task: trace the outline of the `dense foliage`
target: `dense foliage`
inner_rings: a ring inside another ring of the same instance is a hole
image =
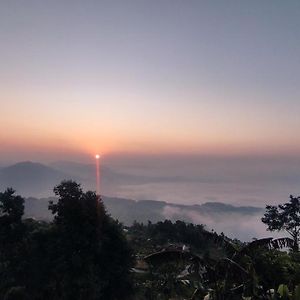
[[[266,212],[263,218],[262,217],[262,222],[268,225],[268,229],[271,231],[278,231],[285,230],[292,238],[294,242],[293,248],[294,252],[299,250],[300,228],[300,197],[295,197],[291,195],[290,197],[290,201],[286,203],[275,206],[270,205],[266,206]]]
[[[210,299],[260,299],[270,299],[267,292],[271,289],[276,290],[280,284],[286,284],[290,289],[295,287],[300,281],[300,271],[299,258],[293,253],[289,254],[278,249],[293,245],[292,240],[284,238],[275,240],[271,238],[256,240],[250,243],[242,243],[238,241],[229,239],[222,235],[206,231],[203,226],[189,224],[179,221],[174,223],[167,221],[145,225],[136,223],[128,229],[128,236],[138,255],[138,268],[135,277],[137,299],[202,299],[209,294]]]
[[[0,195],[0,221],[1,225],[0,238],[0,299],[26,299],[84,299],[126,299],[132,292],[130,272],[133,262],[133,256],[123,233],[122,226],[108,216],[100,199],[95,193],[91,192],[84,193],[76,182],[66,181],[55,187],[54,191],[59,200],[55,203],[51,202],[49,208],[54,215],[54,221],[50,223],[39,222],[31,219],[23,220],[24,201],[20,196],[16,196],[13,190],[9,189]],[[114,288],[117,283],[118,289]]]
[[[24,199],[9,188],[0,195],[0,299],[10,300],[25,299],[55,299],[59,300],[102,299],[168,300],[201,299],[225,300],[250,299],[300,299],[300,257],[294,239],[285,238],[279,239],[267,238],[245,243],[229,239],[223,234],[207,231],[204,225],[188,224],[182,221],[168,221],[144,224],[135,222],[132,226],[126,227],[114,220],[107,214],[100,198],[93,192],[83,192],[79,184],[72,181],[64,181],[53,189],[57,199],[49,202],[49,209],[53,215],[53,221],[49,223],[30,219],[24,219]],[[268,206],[263,221],[268,225],[270,230],[297,230],[298,198],[293,197],[289,203],[276,207]]]
[[[214,240],[219,238],[218,234],[214,232],[210,232],[206,230],[204,225],[196,225],[184,222],[179,220],[173,223],[169,220],[153,224],[149,221],[147,225],[135,222],[132,226],[128,228],[128,235],[131,244],[135,250],[146,255],[158,250],[163,246],[178,245],[182,245],[186,244],[187,247],[192,248],[195,252],[207,255],[220,255],[220,249],[216,249]]]

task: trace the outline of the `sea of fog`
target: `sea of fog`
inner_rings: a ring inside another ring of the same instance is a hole
[[[300,160],[296,158],[207,158],[200,157],[186,158],[156,158],[146,160],[138,160],[130,159],[119,162],[111,162],[110,167],[119,172],[139,176],[147,176],[153,179],[148,182],[138,182],[103,186],[103,192],[110,195],[139,200],[160,200],[172,203],[183,204],[201,204],[207,202],[221,202],[241,206],[255,206],[264,208],[266,204],[275,204],[287,202],[290,195],[300,195]],[[198,215],[196,214],[188,216],[196,223],[206,224],[208,229],[213,229],[219,232],[223,232],[231,237],[236,237],[245,240],[269,236],[282,236],[282,234],[271,233],[266,231],[266,227],[261,221],[262,214],[243,216],[232,214],[209,216]],[[164,213],[166,218],[171,217],[179,212],[166,209]]]
[[[265,207],[265,204],[270,203],[287,202],[293,186],[275,183],[267,183],[269,184],[259,183],[255,184],[216,183],[177,182],[175,183],[154,183],[135,185],[120,185],[109,193],[116,196],[139,200],[149,199],[166,201],[171,203],[184,204],[199,204],[207,202],[218,202],[229,203],[240,206],[252,206]],[[205,224],[209,230],[213,229],[219,233],[223,232],[231,238],[237,238],[242,240],[249,241],[253,238],[259,238],[273,236],[278,237],[283,235],[267,232],[266,227],[260,220],[264,213],[253,215],[225,214],[207,215],[205,216],[190,212],[187,217],[197,224]],[[165,207],[163,214],[167,219],[171,218],[175,215],[180,216],[181,212],[171,207]],[[297,191],[296,186],[293,191]]]
[[[239,158],[189,157],[158,157],[134,158],[130,157],[126,159],[107,159],[106,164],[113,170],[119,173],[140,177],[144,176],[149,179],[139,182],[138,178],[134,183],[103,184],[103,191],[115,195],[139,200],[146,199],[161,200],[180,204],[200,204],[209,201],[218,201],[238,205],[250,205],[263,207],[267,204],[284,202],[288,200],[290,195],[300,195],[300,158],[253,158],[243,157]]]
[[[200,205],[207,202],[219,202],[239,206],[252,206],[264,208],[266,204],[275,204],[287,202],[291,194],[295,196],[300,195],[300,159],[296,157],[225,157],[170,155],[146,155],[120,155],[104,156],[100,159],[100,195],[137,200],[154,200],[183,205]],[[256,215],[248,215],[216,213],[204,215],[176,208],[167,205],[160,213],[163,217],[173,219],[181,215],[195,223],[206,224],[207,228],[222,232],[230,236],[248,240],[254,237],[270,236],[270,232],[266,232],[266,227],[260,220],[264,211]],[[31,167],[21,174],[27,174],[26,178],[20,177],[19,168],[13,168],[9,174],[8,178],[12,179],[11,185],[18,183],[15,188],[18,192],[27,197],[32,196],[37,198],[53,196],[53,186],[59,183],[56,179],[50,180],[48,186],[45,179],[35,176],[28,176],[37,168]],[[86,163],[59,161],[47,163],[52,175],[54,169],[64,176],[74,179],[82,183],[84,189],[96,190],[95,167],[94,160]],[[41,184],[45,189],[39,190]],[[41,167],[37,166],[38,171]]]

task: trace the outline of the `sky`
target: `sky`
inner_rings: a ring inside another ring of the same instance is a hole
[[[289,0],[215,1],[171,0],[82,1],[0,0],[0,162],[25,160],[82,159],[96,153],[107,155],[118,153],[152,155],[182,154],[187,155],[299,157],[300,147],[299,125],[300,100],[300,2]]]

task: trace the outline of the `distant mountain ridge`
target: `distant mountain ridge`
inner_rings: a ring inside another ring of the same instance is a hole
[[[27,199],[27,213],[37,218],[47,219],[51,217],[48,212],[47,207],[47,197],[53,194],[53,187],[58,184],[63,180],[72,179],[85,184],[84,189],[89,188],[94,186],[95,166],[86,164],[67,162],[59,162],[53,163],[49,166],[39,163],[27,161],[22,162],[6,167],[0,169],[0,190],[10,187],[14,188],[18,193],[24,197],[31,197]],[[208,216],[213,217],[222,214],[252,215],[262,212],[261,208],[249,206],[236,206],[219,202],[208,202],[203,204],[187,205],[169,203],[162,201],[145,200],[137,201],[124,198],[108,197],[104,196],[103,200],[109,212],[114,217],[126,224],[130,224],[134,221],[145,222],[149,220],[154,222],[162,220],[166,218],[173,219],[182,219],[188,221],[193,221],[196,213],[199,218]],[[136,176],[116,173],[104,165],[102,169],[104,181],[115,183],[123,180],[128,182],[137,181],[138,183],[154,179],[150,177],[139,178],[138,182]]]
[[[154,222],[169,219],[173,221],[180,220],[196,224],[203,224],[220,232],[231,233],[233,237],[250,238],[257,235],[257,226],[260,226],[260,219],[263,214],[263,209],[258,207],[248,206],[236,206],[220,202],[208,202],[203,204],[185,205],[153,200],[131,200],[126,197],[120,198],[103,196],[103,201],[109,213],[124,224],[129,225],[136,221],[145,223],[149,221]],[[28,198],[26,200],[25,210],[26,216],[46,220],[51,220],[52,216],[48,209],[49,196],[53,196],[53,188],[63,180],[73,179],[82,184],[83,190],[94,190],[95,184],[95,166],[86,164],[67,162],[60,162],[47,166],[39,163],[29,162],[23,162],[7,167],[0,168],[0,192],[9,187],[14,188],[18,194]],[[104,194],[113,195],[116,187],[128,184],[128,187],[133,190],[140,184],[162,180],[163,184],[173,180],[176,185],[176,178],[170,177],[162,177],[140,176],[129,174],[118,173],[104,165],[101,168],[101,183],[103,184],[102,193]]]
[[[214,212],[218,211],[227,212],[231,213],[234,212],[245,214],[254,214],[261,211],[262,209],[258,207],[252,206],[237,206],[221,202],[206,202],[206,203],[199,205],[194,205],[191,207],[195,208],[199,207],[202,211],[209,212]]]
[[[178,219],[193,223],[201,223],[201,217],[203,217],[203,224],[205,224],[205,219],[208,217],[213,219],[222,216],[234,214],[240,216],[251,216],[262,213],[264,209],[252,206],[236,206],[219,202],[209,202],[199,205],[181,205],[162,201],[146,200],[135,201],[127,199],[107,197],[103,197],[103,201],[109,213],[115,218],[128,225],[132,224],[134,221],[143,222],[151,221],[154,222],[160,221],[166,219],[170,219],[174,221],[178,220]],[[198,222],[195,222],[195,215],[197,218]]]
[[[37,197],[48,196],[52,194],[53,187],[58,184],[61,180],[66,179],[71,179],[73,176],[36,162],[26,161],[27,162],[22,162],[6,167],[0,169],[0,190],[10,187],[14,188],[17,192],[23,196],[31,196],[33,195]]]
[[[209,197],[213,199],[221,199],[214,202],[207,202],[202,204],[184,205],[184,197],[182,201],[175,196],[179,188],[187,189],[191,186],[189,181],[193,174],[187,174],[186,178],[168,176],[166,172],[162,173],[148,172],[140,172],[133,169],[118,169],[114,165],[110,166],[101,164],[101,195],[117,195],[124,198],[108,197],[103,196],[103,201],[109,213],[124,224],[129,225],[136,221],[145,223],[149,221],[154,222],[169,219],[173,221],[180,220],[196,224],[205,224],[209,228],[243,240],[249,240],[253,237],[263,236],[266,229],[260,220],[264,212],[263,208],[251,206],[236,206],[222,202],[221,197]],[[48,210],[49,196],[53,196],[53,188],[63,180],[73,179],[82,184],[83,190],[95,190],[95,165],[70,162],[58,162],[47,165],[33,162],[22,162],[6,167],[0,168],[0,192],[9,187],[15,188],[17,194],[27,198],[25,209],[26,217],[32,217],[38,219],[51,220],[52,216]],[[198,190],[193,189],[187,193],[193,193],[193,202],[197,203],[206,198],[200,193],[198,198]],[[155,188],[166,188],[166,194],[168,198],[164,198],[164,192],[157,198]],[[168,199],[168,202],[161,201],[145,200],[139,199],[151,199],[153,194],[155,198]],[[197,177],[191,179],[198,184]],[[175,175],[180,173],[169,173]],[[170,194],[174,196],[174,201]]]
[[[71,179],[81,183],[84,189],[95,190],[95,165],[65,161],[54,162],[47,165],[35,162],[28,161],[24,162],[20,162],[10,166],[0,168],[0,191],[8,187],[12,187],[19,193],[26,197],[37,197],[37,198],[53,196],[53,187],[60,183],[63,180],[67,180]],[[115,186],[128,185],[141,185],[149,183],[157,183],[161,182],[165,183],[172,182],[178,182],[185,181],[185,178],[178,176],[154,176],[136,175],[118,172],[105,165],[101,164],[101,181],[105,190],[112,191]]]
[[[238,216],[252,216],[263,212],[263,208],[248,206],[235,206],[218,202],[209,202],[199,205],[179,205],[162,201],[148,200],[142,200],[138,201],[122,198],[117,198],[104,196],[102,199],[109,214],[126,225],[130,225],[135,221],[146,223],[149,221],[156,222],[166,219],[170,219],[174,221],[180,219],[188,222],[195,223],[190,214],[197,214],[199,217],[199,223],[201,223],[201,215],[203,218],[203,225],[207,217],[212,218],[222,216],[223,217],[234,214]],[[49,220],[51,219],[51,215],[48,210],[48,201],[56,198],[46,198],[38,199],[30,197],[26,199],[26,203],[25,212],[27,217],[33,217],[37,219]]]

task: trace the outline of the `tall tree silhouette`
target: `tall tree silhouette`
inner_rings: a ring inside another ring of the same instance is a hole
[[[101,199],[93,192],[89,191],[85,193],[81,189],[80,185],[73,181],[64,181],[53,189],[58,199],[57,203],[50,202],[49,208],[54,215],[53,228],[56,237],[55,240],[57,252],[54,258],[55,262],[56,273],[60,274],[57,278],[56,282],[57,292],[62,299],[115,299],[126,298],[130,291],[130,281],[129,272],[132,262],[131,252],[123,235],[121,227],[107,215]]]
[[[23,243],[24,231],[24,226],[22,222],[22,217],[24,213],[24,200],[21,196],[15,195],[15,191],[9,187],[7,190],[0,194],[0,297],[5,294],[5,292],[9,287],[16,286],[21,280],[22,276],[23,256],[24,252],[22,241]]]

